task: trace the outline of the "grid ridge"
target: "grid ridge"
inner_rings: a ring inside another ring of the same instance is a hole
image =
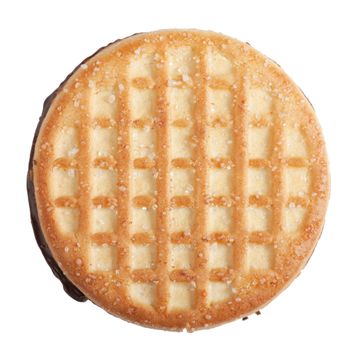
[[[236,277],[234,283],[234,287],[237,288],[240,283],[239,279],[244,272],[245,247],[247,239],[247,235],[245,227],[245,219],[244,215],[246,204],[246,199],[244,185],[244,180],[246,177],[246,172],[247,156],[246,147],[247,143],[246,136],[246,118],[244,104],[245,99],[244,90],[244,73],[237,65],[235,71],[235,75],[237,82],[233,98],[234,110],[233,108],[234,120],[234,147],[236,151],[233,152],[234,176],[234,198],[236,205],[234,206],[233,219],[233,231],[235,236],[233,262]]]
[[[198,102],[195,106],[195,129],[199,139],[198,139],[196,155],[196,175],[195,198],[197,210],[193,234],[195,246],[196,284],[196,308],[200,309],[205,306],[207,293],[206,289],[207,277],[207,267],[206,246],[203,238],[205,233],[205,215],[206,171],[206,155],[205,145],[206,129],[205,125],[206,119],[206,85],[204,80],[206,76],[205,57],[205,49],[201,48],[196,53],[197,60],[196,65],[196,72],[199,73],[194,75],[195,80],[195,95]]]
[[[90,175],[89,167],[86,165],[90,162],[89,145],[90,144],[89,135],[90,124],[87,105],[87,95],[82,95],[77,102],[82,106],[80,116],[79,138],[83,139],[85,142],[79,145],[79,151],[77,157],[78,160],[77,165],[77,169],[79,176],[79,191],[78,200],[73,197],[72,198],[73,203],[76,203],[79,209],[79,216],[78,235],[77,239],[79,243],[79,247],[83,252],[85,257],[88,245],[89,219],[88,212],[91,200],[89,179]],[[73,166],[76,162],[70,162]]]
[[[129,167],[130,160],[129,149],[130,138],[129,135],[129,123],[128,88],[126,82],[126,78],[124,69],[117,68],[119,69],[119,76],[117,80],[116,92],[118,97],[116,114],[118,118],[118,150],[117,159],[118,185],[117,195],[118,199],[117,214],[117,218],[118,222],[117,227],[118,251],[118,262],[119,270],[118,277],[120,281],[121,292],[123,298],[129,298],[129,295],[127,291],[127,285],[129,277],[129,272],[128,268],[129,264],[129,244],[130,240],[129,227]]]
[[[271,234],[271,239],[275,241],[282,236],[283,223],[284,191],[284,164],[283,135],[284,123],[280,115],[280,111],[276,102],[272,102],[272,117],[273,121],[272,134],[272,152],[271,156],[272,172],[272,184],[271,195],[273,203],[272,211],[273,209],[272,221],[270,230]],[[277,261],[277,252],[274,258],[276,264]]]
[[[155,85],[159,86],[157,90],[157,129],[158,141],[157,168],[158,172],[157,181],[157,219],[156,223],[157,233],[157,246],[158,250],[157,263],[157,273],[159,281],[158,286],[158,308],[163,311],[167,310],[169,285],[168,274],[168,212],[168,152],[167,148],[168,144],[168,126],[166,88],[167,79],[165,70],[166,64],[165,49],[162,45],[158,50],[159,60],[158,67],[156,70],[157,81]]]

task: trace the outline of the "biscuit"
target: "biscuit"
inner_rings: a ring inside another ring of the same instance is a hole
[[[172,330],[193,330],[210,327],[254,313],[271,301],[293,281],[311,256],[322,230],[329,194],[328,165],[324,141],[313,109],[306,97],[278,65],[258,52],[249,45],[219,34],[195,30],[165,30],[137,35],[117,41],[98,51],[75,69],[47,101],[34,140],[28,175],[28,189],[33,225],[39,245],[57,277],[61,279],[67,292],[78,301],[89,299],[113,315],[144,326]]]

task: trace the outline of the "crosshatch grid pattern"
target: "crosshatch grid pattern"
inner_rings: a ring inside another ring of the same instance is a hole
[[[242,47],[243,56],[229,48],[229,39],[218,41],[195,39],[191,34],[172,44],[158,37],[153,41],[135,42],[132,50],[116,51],[108,62],[100,59],[79,68],[87,75],[87,84],[75,79],[70,107],[57,109],[63,116],[62,125],[52,144],[43,143],[40,147],[44,154],[52,150],[48,208],[63,239],[73,243],[64,246],[64,255],[75,257],[74,280],[84,274],[86,284],[102,287],[87,293],[92,297],[110,300],[120,316],[152,323],[154,312],[163,317],[175,316],[175,327],[197,328],[218,322],[220,310],[226,309],[231,318],[245,313],[247,309],[242,302],[252,288],[261,296],[274,293],[279,285],[290,276],[284,274],[285,254],[294,242],[296,260],[307,256],[307,245],[297,244],[306,226],[304,222],[317,194],[326,191],[325,179],[318,179],[312,166],[318,158],[310,153],[310,146],[305,137],[305,128],[297,119],[297,108],[291,110],[284,101],[288,98],[271,77],[268,83],[262,82],[263,72],[252,71],[252,63],[246,66],[250,54],[247,46]],[[273,64],[265,59],[263,68]]]

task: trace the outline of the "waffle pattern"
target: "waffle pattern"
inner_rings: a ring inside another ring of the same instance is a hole
[[[46,236],[55,255],[74,282],[93,300],[114,314],[145,325],[173,329],[205,327],[254,312],[281,291],[298,273],[311,253],[321,230],[328,193],[327,165],[321,135],[313,112],[305,98],[276,65],[246,45],[219,35],[197,32],[159,32],[130,38],[113,44],[82,65],[64,86],[49,112],[37,145],[38,156],[37,197]]]

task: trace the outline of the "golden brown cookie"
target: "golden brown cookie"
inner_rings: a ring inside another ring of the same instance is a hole
[[[109,45],[81,64],[59,88],[46,108],[36,140],[28,181],[34,186],[33,220],[39,227],[60,274],[64,274],[74,285],[76,290],[112,314],[144,326],[175,330],[209,327],[254,313],[285,289],[300,272],[312,254],[322,229],[329,193],[328,167],[324,142],[315,114],[308,100],[279,66],[246,44],[216,33],[191,30],[167,30],[152,33],[138,34]]]

